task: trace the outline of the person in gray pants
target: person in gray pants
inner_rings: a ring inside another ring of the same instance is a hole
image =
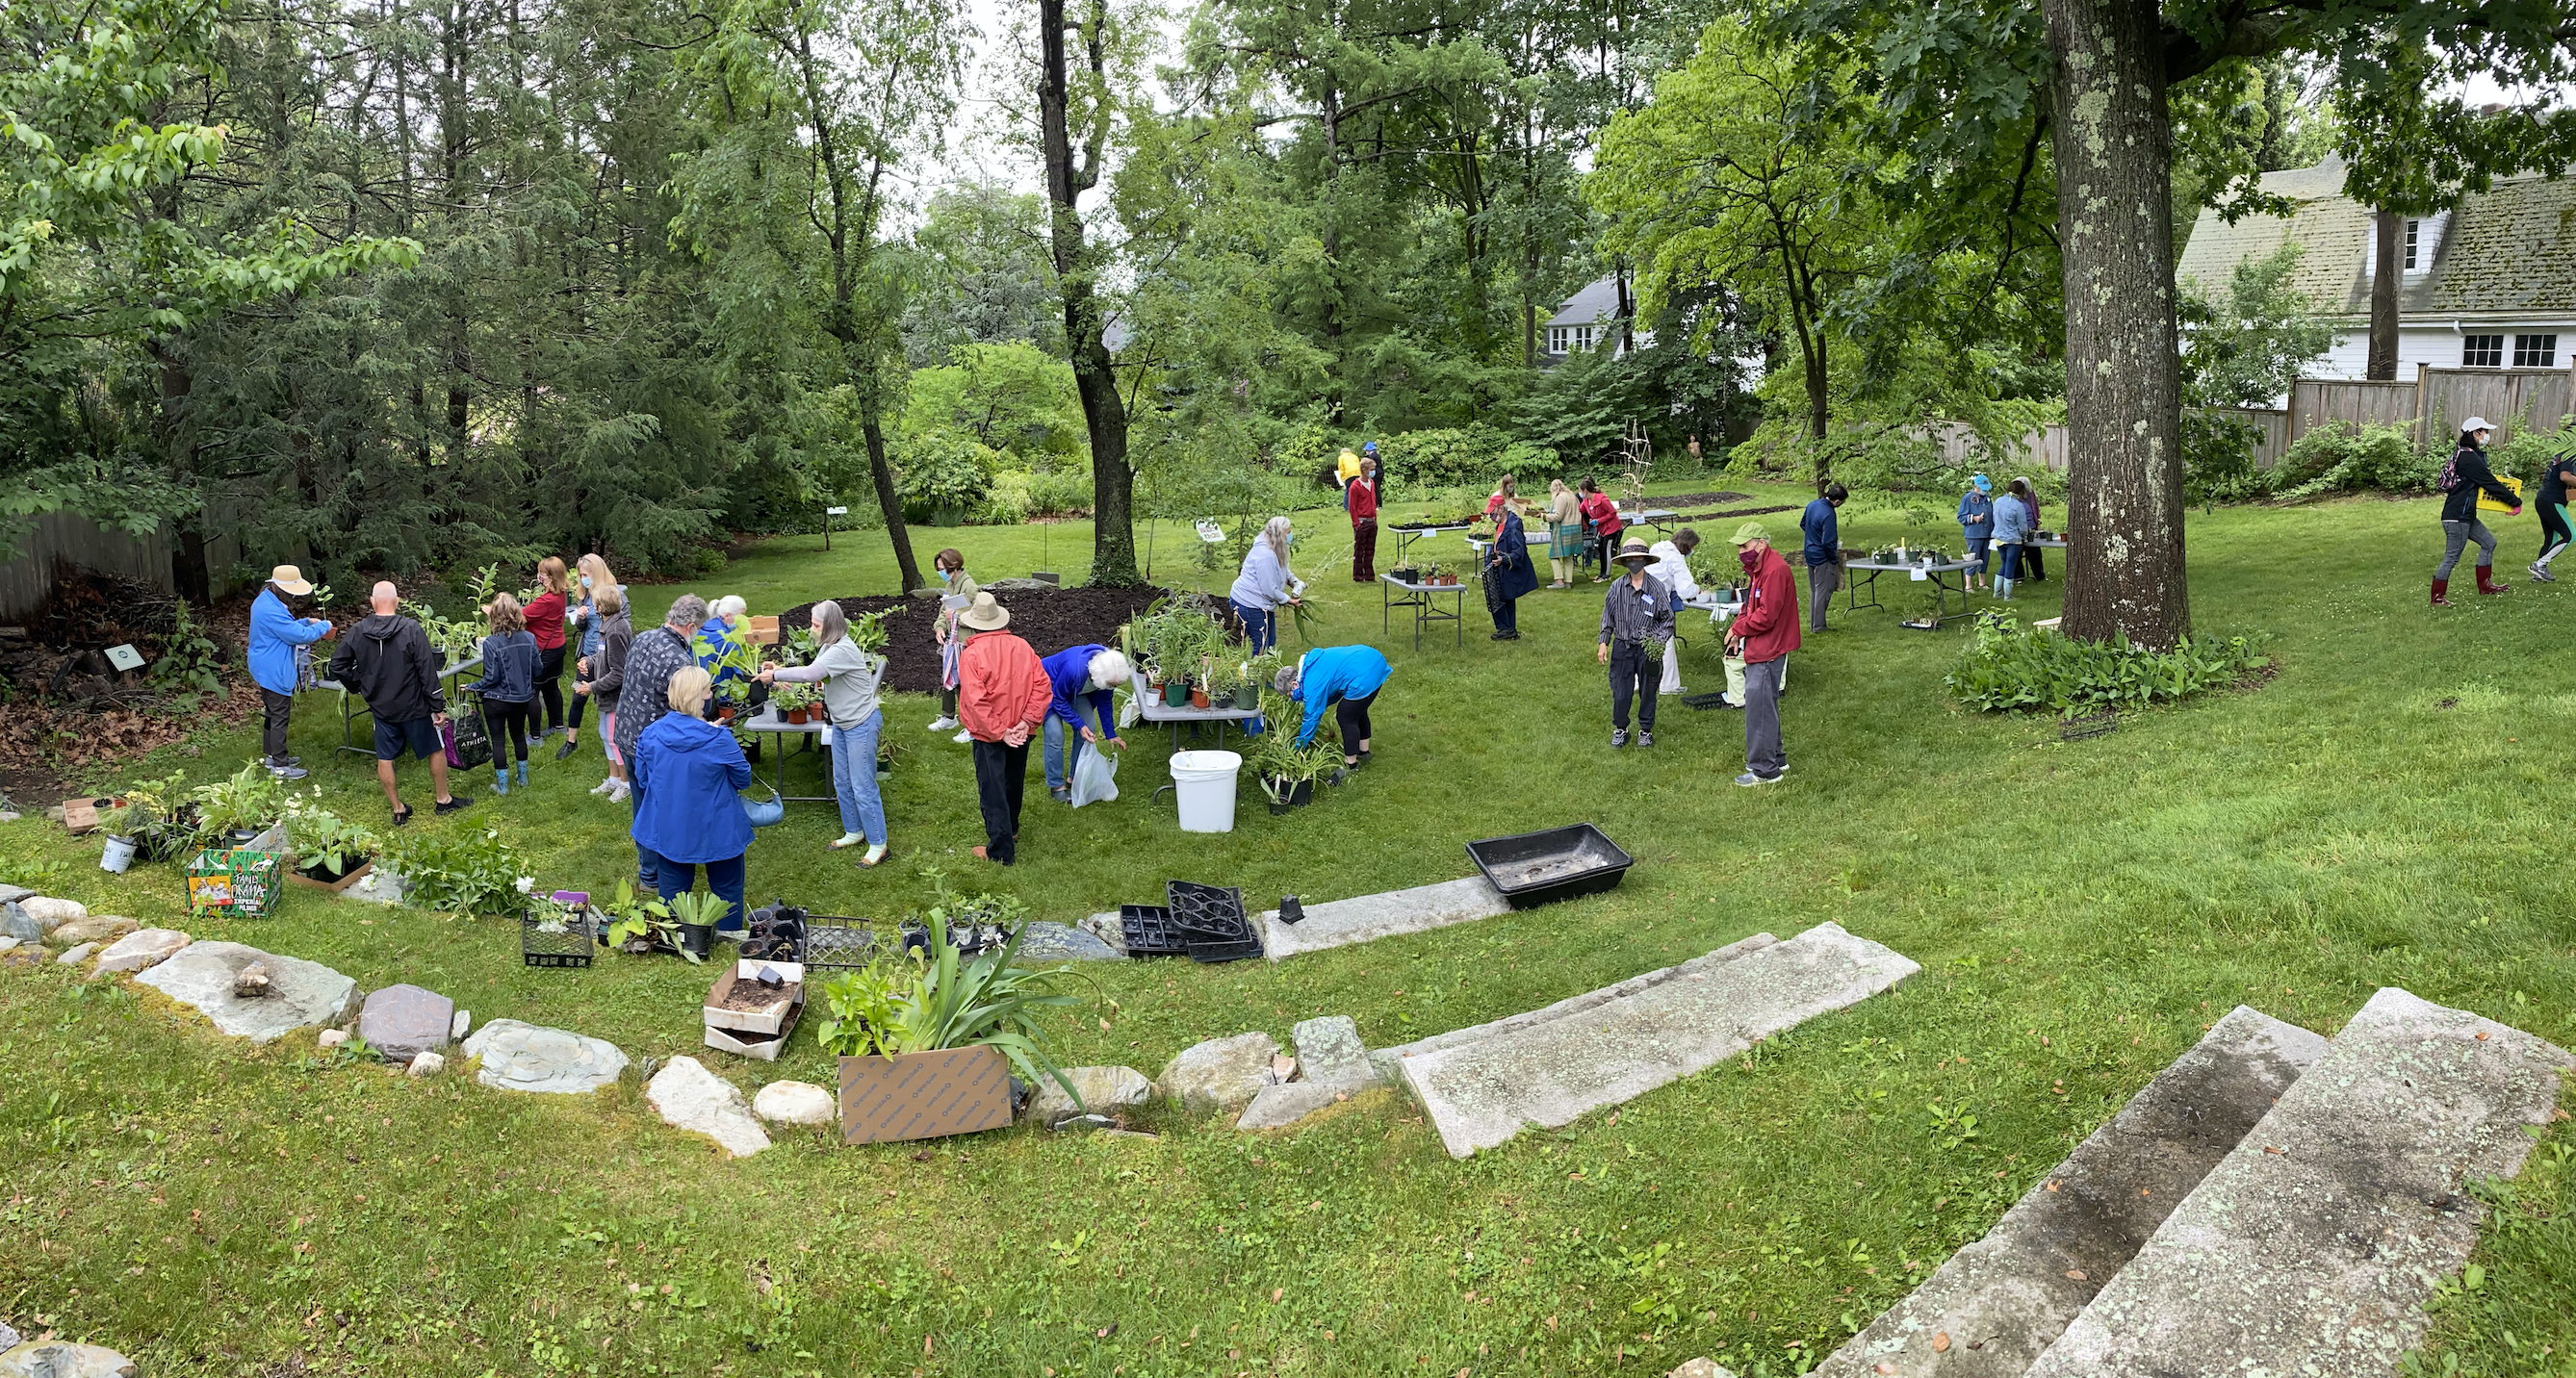
[[[1839,588],[1841,570],[1837,510],[1848,498],[1848,489],[1838,482],[1828,482],[1805,508],[1801,521],[1804,562],[1808,579],[1810,629],[1820,633],[1826,630],[1826,614],[1831,595]]]

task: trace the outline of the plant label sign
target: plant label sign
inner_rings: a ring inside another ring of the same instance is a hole
[[[826,515],[831,516],[842,516],[847,514],[849,510],[846,506],[833,506],[826,509]]]
[[[113,668],[120,672],[129,672],[141,669],[146,660],[132,644],[127,644],[109,648],[104,654]]]

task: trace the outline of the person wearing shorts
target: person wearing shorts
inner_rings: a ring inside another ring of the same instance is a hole
[[[439,728],[446,718],[439,674],[440,662],[419,622],[398,613],[399,599],[395,584],[379,581],[371,592],[372,615],[360,621],[341,642],[327,669],[328,676],[346,690],[360,693],[374,719],[377,774],[397,826],[409,823],[411,811],[398,796],[394,765],[406,749],[430,764],[437,813],[447,813],[469,806],[471,798],[449,794],[446,755]]]
[[[2576,450],[2568,450],[2549,457],[2545,462],[2537,493],[2538,514],[2544,531],[2544,539],[2540,553],[2528,568],[2529,574],[2538,582],[2554,582],[2554,575],[2548,571],[2550,563],[2576,536],[2576,529],[2571,528],[2567,506],[2569,482],[2576,479]]]

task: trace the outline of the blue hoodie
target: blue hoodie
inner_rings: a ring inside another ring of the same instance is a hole
[[[321,619],[296,619],[274,588],[264,588],[253,604],[246,655],[251,676],[259,687],[276,693],[292,694],[300,684],[295,649],[321,640],[330,625]]]
[[[635,809],[631,836],[638,845],[675,862],[694,864],[730,860],[746,854],[753,830],[737,792],[754,779],[741,747],[728,730],[688,714],[672,712],[642,731],[629,760]]]
[[[1293,697],[1304,704],[1304,720],[1296,743],[1300,748],[1311,745],[1325,712],[1337,699],[1364,698],[1378,691],[1391,675],[1391,668],[1384,655],[1372,646],[1355,645],[1318,649],[1307,653],[1302,660],[1298,688]],[[1345,743],[1346,749],[1356,750],[1356,743]]]
[[[1112,722],[1113,690],[1094,688],[1090,683],[1090,662],[1109,648],[1099,644],[1085,644],[1072,647],[1042,659],[1041,664],[1053,687],[1052,715],[1064,721],[1078,735],[1083,725],[1076,700],[1088,698],[1103,737],[1117,735]]]

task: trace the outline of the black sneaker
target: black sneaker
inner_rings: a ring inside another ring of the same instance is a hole
[[[578,747],[578,739],[567,735],[566,739],[555,755],[555,759],[559,761],[570,758],[575,753]]]
[[[473,801],[471,797],[459,794],[448,800],[437,802],[435,806],[435,813],[442,815],[462,810],[470,806]]]
[[[413,810],[407,807],[394,813],[392,817],[393,826],[407,826],[411,819]]]

